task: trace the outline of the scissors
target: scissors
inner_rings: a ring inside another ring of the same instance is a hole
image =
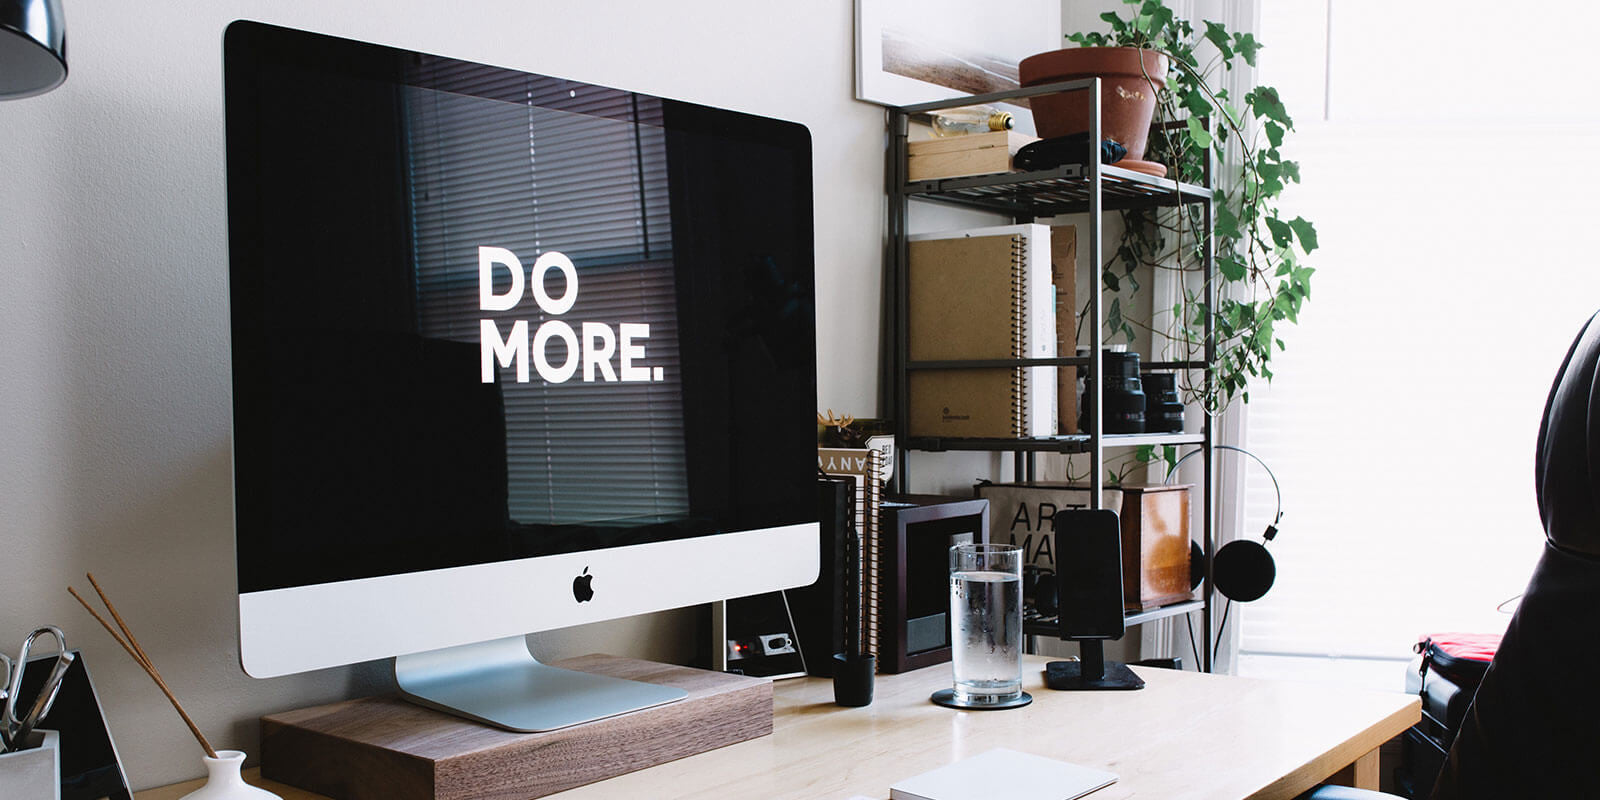
[[[5,676],[5,685],[0,694],[4,701],[3,712],[0,716],[0,740],[6,751],[22,749],[39,720],[50,713],[66,672],[76,658],[76,654],[68,650],[63,632],[55,626],[45,626],[32,631],[25,640],[15,661],[0,653],[0,673]],[[55,661],[32,706],[20,718],[15,711],[20,697],[22,679],[35,642],[41,635],[48,635],[56,640],[57,651]]]

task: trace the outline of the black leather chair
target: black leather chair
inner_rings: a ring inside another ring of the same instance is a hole
[[[1596,381],[1600,352],[1599,314],[1588,322],[1571,348],[1549,396],[1537,446],[1536,491],[1546,538],[1544,551],[1436,783],[1432,798],[1600,798],[1600,385]]]
[[[1544,551],[1454,742],[1431,796],[1435,800],[1530,798],[1600,798],[1600,383],[1596,382],[1600,353],[1600,314],[1588,321],[1571,347],[1549,395],[1536,450],[1536,494],[1546,537]],[[1327,786],[1308,795],[1315,800],[1340,800],[1388,796]]]

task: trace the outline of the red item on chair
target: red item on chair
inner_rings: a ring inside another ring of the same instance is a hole
[[[1502,634],[1446,632],[1425,635],[1419,639],[1413,650],[1423,656],[1425,671],[1431,668],[1459,685],[1475,687],[1492,661],[1501,642]]]

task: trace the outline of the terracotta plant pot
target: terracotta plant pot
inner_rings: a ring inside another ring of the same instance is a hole
[[[1156,101],[1156,92],[1165,87],[1166,57],[1153,51],[1130,47],[1084,47],[1050,51],[1025,58],[1019,65],[1020,81],[1024,87],[1094,77],[1102,78],[1102,131],[1104,137],[1121,143],[1128,151],[1127,159],[1143,159]],[[1032,97],[1030,101],[1038,136],[1049,138],[1087,131],[1089,127],[1088,92],[1078,91]]]

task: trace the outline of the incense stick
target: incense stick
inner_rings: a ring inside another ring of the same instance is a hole
[[[69,586],[68,591],[105,629],[112,637],[146,672],[161,690],[201,745],[209,757],[218,758],[217,753],[169,688],[133,634],[91,573],[86,576],[121,631],[121,635],[74,589]]]

